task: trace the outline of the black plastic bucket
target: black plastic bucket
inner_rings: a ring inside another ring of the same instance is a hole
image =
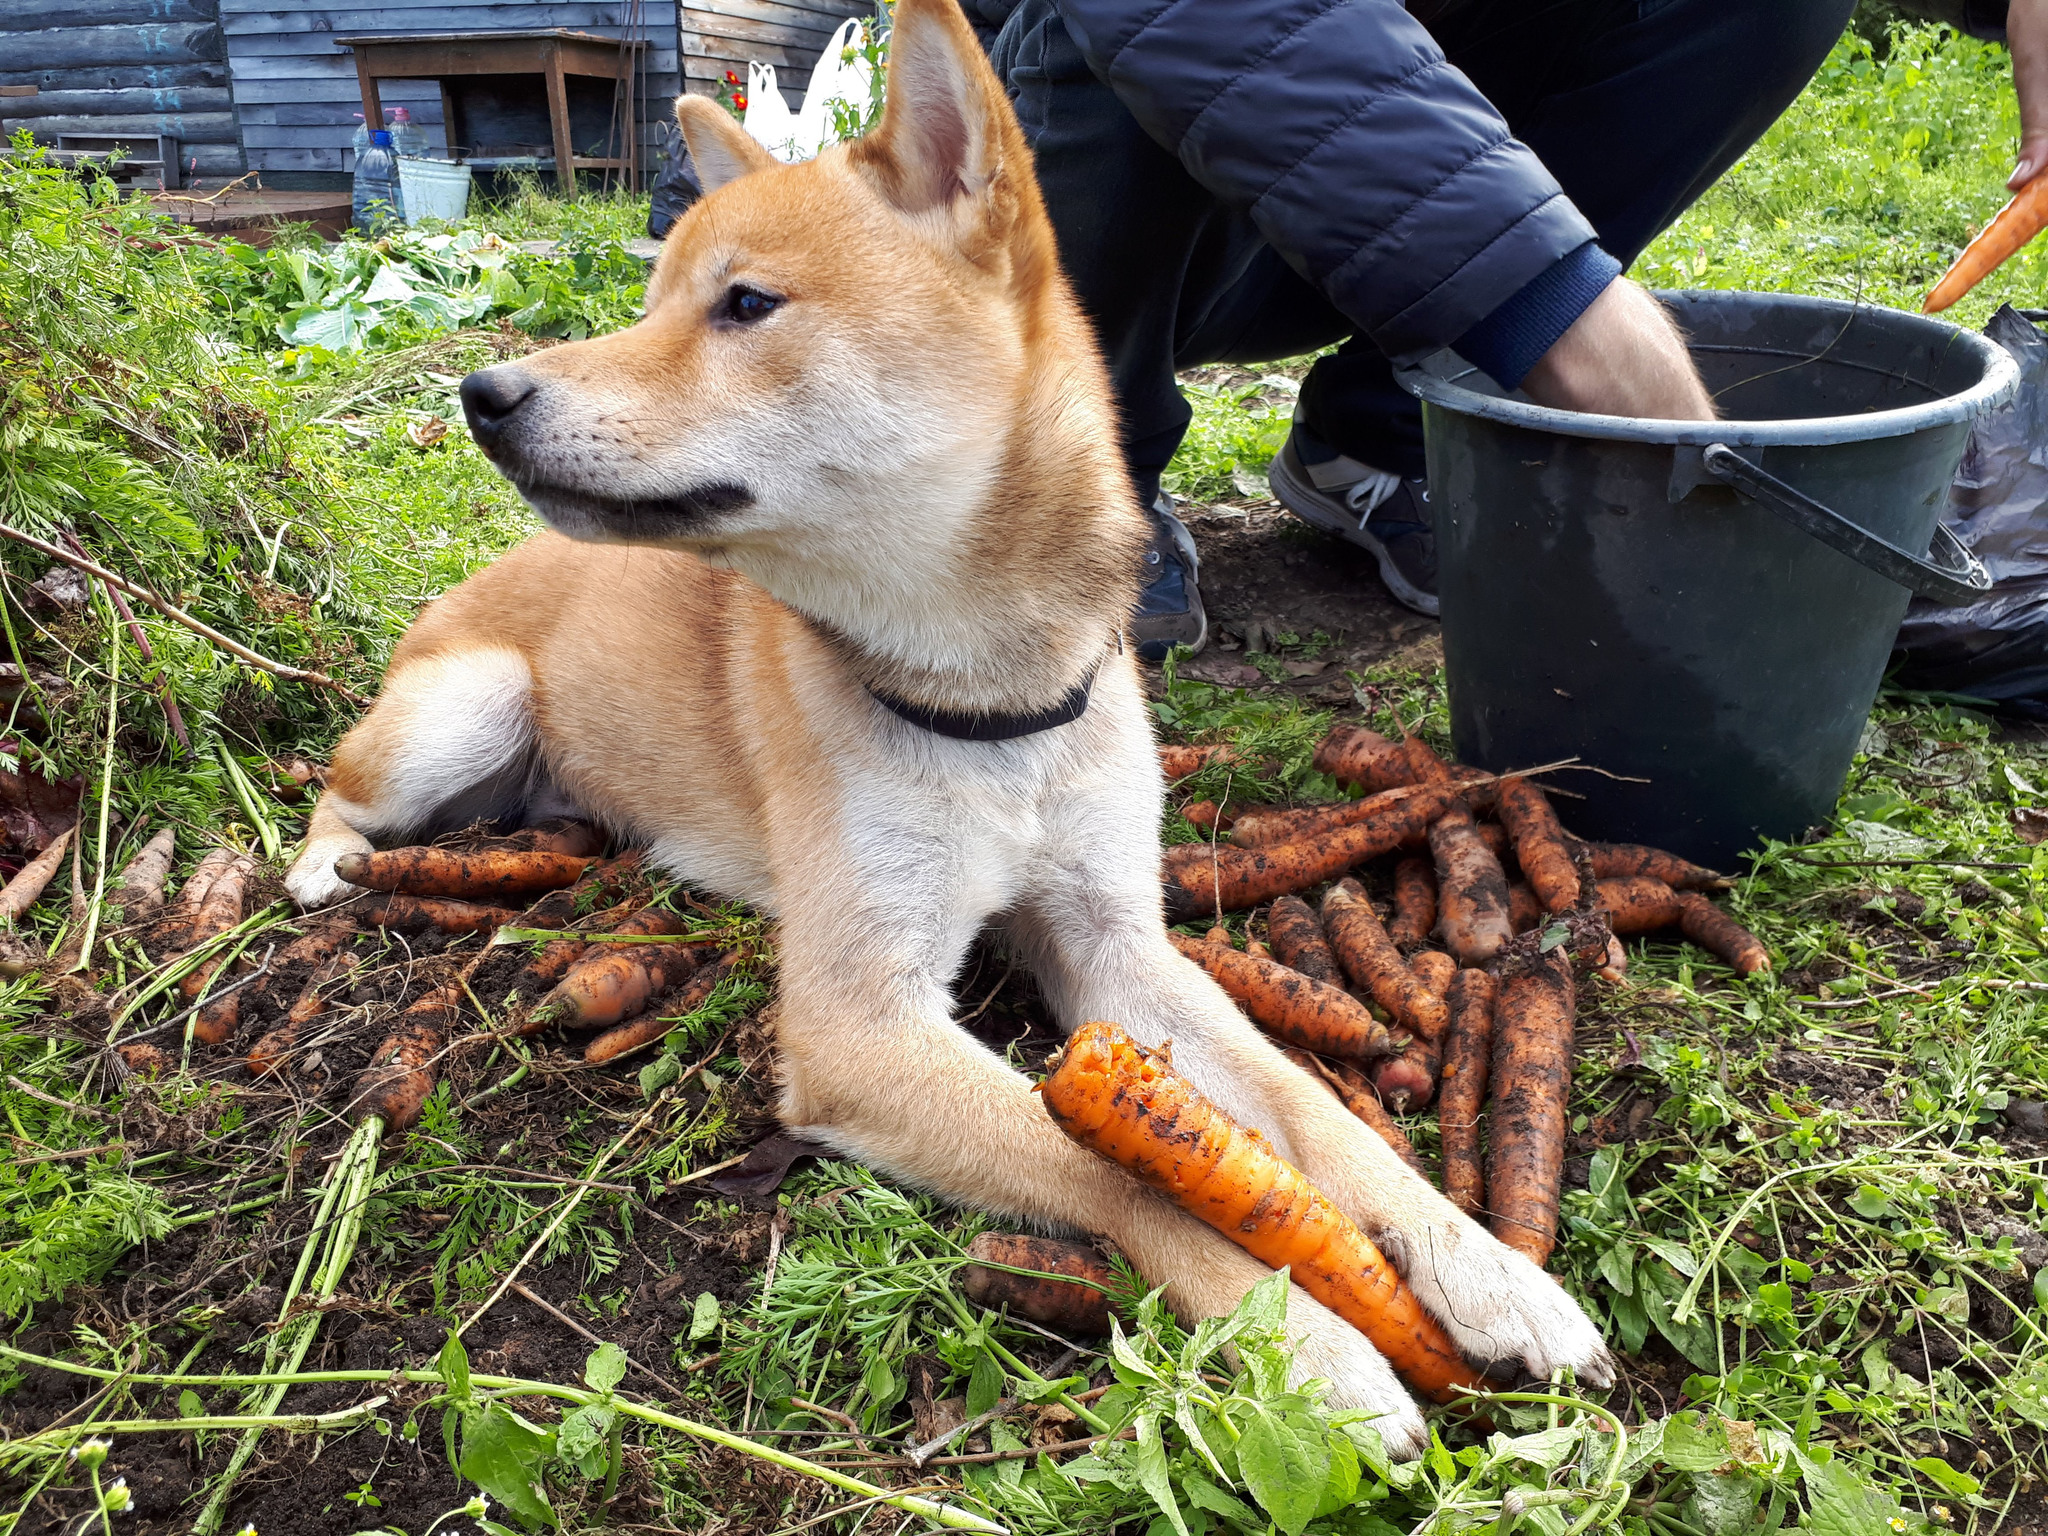
[[[1610,775],[1568,771],[1554,782],[1580,796],[1560,805],[1566,823],[1589,838],[1652,843],[1724,869],[1761,837],[1792,838],[1831,815],[1910,596],[1970,602],[1989,584],[1981,567],[1938,522],[1974,416],[2006,399],[2017,382],[2013,359],[1989,340],[1935,319],[1808,297],[1721,292],[1663,294],[1727,420],[1692,424],[1567,413],[1513,399],[1449,352],[1402,372],[1402,383],[1423,400],[1453,734],[1461,759],[1497,771],[1575,758]]]

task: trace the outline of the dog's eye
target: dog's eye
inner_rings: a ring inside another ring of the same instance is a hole
[[[774,311],[782,301],[778,297],[736,283],[729,289],[723,301],[723,317],[735,323],[748,324],[761,320]]]

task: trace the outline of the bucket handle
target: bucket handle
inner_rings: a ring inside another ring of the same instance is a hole
[[[1725,444],[1714,443],[1702,450],[1702,462],[1708,471],[1746,497],[1764,506],[1787,524],[1852,559],[1873,572],[1925,598],[1947,606],[1964,606],[1977,600],[1992,587],[1992,578],[1984,566],[1945,524],[1936,523],[1927,558],[1919,557],[1867,530],[1739,455]]]

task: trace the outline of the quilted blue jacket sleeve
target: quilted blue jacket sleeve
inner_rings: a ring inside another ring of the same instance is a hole
[[[1595,232],[1540,162],[1397,0],[1058,0],[1063,19],[1091,64],[1148,132],[1226,205],[1246,212],[1269,243],[1389,355],[1408,359],[1453,342],[1564,258],[1595,240]]]

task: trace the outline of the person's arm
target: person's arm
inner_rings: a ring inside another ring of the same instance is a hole
[[[2019,157],[2007,186],[2014,191],[2038,176],[2048,174],[2048,0],[2011,0],[2005,25],[2012,56],[2014,83],[2020,109],[2021,141]]]

